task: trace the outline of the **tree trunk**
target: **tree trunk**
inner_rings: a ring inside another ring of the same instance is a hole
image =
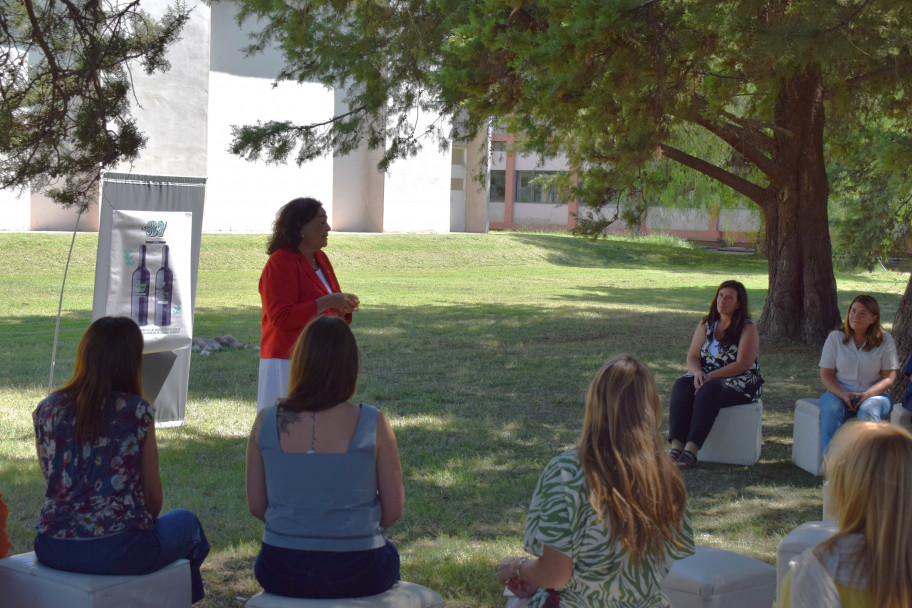
[[[894,402],[900,402],[909,381],[907,376],[902,373],[906,363],[912,351],[912,274],[896,312],[891,333],[896,344],[900,368],[897,379],[892,392]]]
[[[790,338],[808,344],[820,345],[840,320],[836,297],[836,284],[833,270],[827,211],[829,189],[823,151],[824,114],[820,79],[814,70],[810,69],[803,74],[782,80],[775,110],[775,125],[772,158],[778,170],[770,178],[766,201],[758,201],[764,212],[769,275],[769,291],[759,323],[759,330],[766,336]]]

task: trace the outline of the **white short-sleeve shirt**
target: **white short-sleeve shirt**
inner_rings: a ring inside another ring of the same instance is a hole
[[[883,331],[883,342],[868,352],[856,347],[852,339],[847,344],[843,344],[844,334],[843,330],[835,330],[829,334],[823,347],[819,368],[836,369],[836,378],[844,390],[851,392],[863,392],[882,379],[881,371],[898,369],[899,365],[895,344],[890,334]]]

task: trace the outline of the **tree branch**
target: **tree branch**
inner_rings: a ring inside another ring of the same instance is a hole
[[[824,93],[823,100],[829,100],[836,96],[838,90],[851,90],[868,81],[894,74],[898,77],[912,73],[912,62],[888,66],[881,69],[847,79],[843,82],[843,86],[832,89]]]
[[[728,123],[719,123],[709,120],[698,114],[690,119],[695,123],[717,136],[738,152],[743,155],[759,169],[766,177],[776,172],[776,165],[767,154],[771,151],[771,141],[768,137],[760,138],[756,133]]]
[[[666,144],[659,144],[657,151],[660,156],[664,156],[676,162],[699,172],[729,187],[748,198],[763,209],[765,202],[766,189],[708,162],[690,155]]]

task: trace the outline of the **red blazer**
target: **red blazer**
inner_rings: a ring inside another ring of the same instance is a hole
[[[302,253],[282,247],[270,255],[260,277],[259,288],[262,304],[262,333],[260,357],[264,359],[271,358],[290,359],[292,347],[305,325],[317,315],[316,299],[330,293]],[[340,288],[329,259],[322,251],[318,250],[314,256],[334,292],[339,292]],[[351,314],[344,315],[337,309],[329,309],[322,313],[343,318],[350,323],[352,318]]]

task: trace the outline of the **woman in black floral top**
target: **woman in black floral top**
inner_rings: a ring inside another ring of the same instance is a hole
[[[730,280],[722,283],[717,290],[707,314],[696,328],[687,357],[688,372],[676,381],[672,390],[669,407],[669,438],[672,448],[670,455],[680,468],[693,468],[697,462],[696,455],[708,435],[721,408],[748,403],[757,400],[761,393],[762,380],[759,369],[759,334],[750,316],[746,290],[741,282]]]

